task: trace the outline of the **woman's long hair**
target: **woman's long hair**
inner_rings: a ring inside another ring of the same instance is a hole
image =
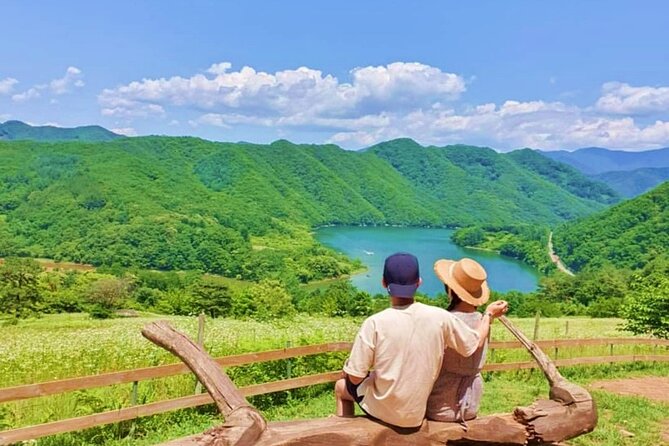
[[[445,284],[445,289],[447,296],[449,296],[450,300],[448,305],[446,309],[448,311],[453,311],[458,304],[462,301],[458,295],[447,285]]]

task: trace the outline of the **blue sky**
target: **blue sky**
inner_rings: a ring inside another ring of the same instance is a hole
[[[666,31],[669,3],[659,1],[555,2],[517,1],[448,2],[341,1],[337,2],[116,1],[112,2],[68,1],[46,2],[9,0],[2,5],[0,81],[0,120],[17,119],[36,124],[68,126],[98,124],[131,135],[159,134],[200,136],[212,140],[266,142],[281,138],[310,143],[332,142],[347,148],[357,148],[396,137],[411,137],[424,144],[470,143],[505,150],[520,147],[551,149],[597,146],[635,150],[669,146],[669,48]]]

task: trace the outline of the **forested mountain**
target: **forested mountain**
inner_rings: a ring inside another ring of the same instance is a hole
[[[658,257],[669,254],[669,182],[666,182],[648,193],[621,203],[611,208],[576,221],[566,223],[557,228],[553,238],[556,251],[567,265],[574,270],[595,269],[608,264],[618,267],[639,268]]]
[[[669,179],[669,167],[648,167],[627,171],[612,171],[594,175],[591,177],[607,184],[621,195],[630,198],[634,197],[646,192]]]
[[[399,139],[379,144],[367,149],[390,164],[418,190],[421,195],[434,197],[446,223],[458,226],[481,223],[493,225],[507,223],[555,222],[591,212],[583,207],[586,202],[598,208],[611,199],[599,196],[586,200],[566,190],[559,185],[525,168],[508,155],[498,153],[488,148],[459,145],[441,147],[423,147],[411,140]],[[588,187],[599,185],[576,173]]]
[[[593,175],[613,171],[629,171],[649,167],[669,167],[669,148],[644,151],[630,151],[612,150],[601,148],[584,148],[572,152],[564,151],[552,151],[540,152],[545,156],[563,163],[569,164],[585,174]]]
[[[295,145],[283,140],[267,145],[216,143],[193,138],[146,137],[121,139],[103,143],[77,142],[42,143],[26,141],[0,142],[0,257],[15,254],[100,264],[134,265],[145,268],[176,269],[199,269],[252,280],[290,264],[293,271],[301,271],[301,278],[326,276],[338,268],[338,262],[309,236],[309,229],[322,224],[392,224],[425,225],[510,224],[520,222],[553,224],[603,208],[607,199],[592,194],[598,201],[582,198],[515,162],[513,158],[484,148],[461,146],[424,148],[410,140],[394,140],[360,152],[350,152],[333,145]]]
[[[71,128],[64,128],[52,126],[32,126],[20,121],[9,121],[0,124],[0,140],[26,140],[50,142],[55,141],[108,141],[123,137],[100,126],[86,126]]]
[[[585,176],[575,168],[567,164],[554,160],[535,151],[530,149],[521,149],[509,153],[508,156],[512,158],[518,164],[580,197],[610,204],[620,201],[620,197],[618,192],[603,182],[594,181]]]

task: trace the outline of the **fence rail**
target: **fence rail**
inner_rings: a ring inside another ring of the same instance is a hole
[[[188,396],[140,405],[74,418],[0,432],[0,445],[7,445],[22,441],[114,423],[176,410],[209,404],[213,401],[207,393]],[[12,387],[0,389],[0,403],[45,396],[66,392],[164,377],[188,373],[189,369],[182,363],[102,374]],[[346,341],[288,348],[256,353],[250,353],[217,358],[216,362],[225,367],[236,366],[324,353],[348,351],[352,345]],[[335,371],[248,386],[240,389],[244,396],[252,396],[294,389],[313,385],[335,382],[341,372]],[[596,339],[545,340],[535,342],[543,349],[556,348],[625,345],[669,346],[669,340],[634,338],[601,338]],[[640,361],[657,362],[669,362],[669,355],[625,355],[555,359],[554,363],[558,366],[594,365],[601,364]],[[484,367],[484,371],[509,371],[538,368],[534,361],[523,362],[491,363]],[[523,347],[516,341],[490,342],[489,349],[514,349]]]

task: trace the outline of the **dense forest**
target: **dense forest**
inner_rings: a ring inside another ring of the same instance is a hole
[[[282,140],[269,145],[215,143],[195,138],[145,137],[120,139],[110,142],[0,142],[0,155],[5,161],[0,167],[0,256],[18,255],[105,265],[171,270],[199,270],[247,280],[259,280],[290,272],[302,282],[344,274],[355,268],[346,259],[317,244],[308,231],[325,224],[455,226],[485,223],[498,225],[522,223],[554,224],[604,208],[614,195],[594,192],[602,188],[596,183],[580,192],[566,188],[564,179],[544,176],[491,149],[463,146],[423,147],[411,140],[395,140],[355,153],[330,145],[296,145]]]
[[[576,221],[566,223],[556,228],[554,238],[556,251],[567,265],[574,270],[597,269],[607,265],[626,268],[638,269],[643,267],[654,259],[669,254],[669,182],[665,182],[648,193],[616,205],[611,208]]]

